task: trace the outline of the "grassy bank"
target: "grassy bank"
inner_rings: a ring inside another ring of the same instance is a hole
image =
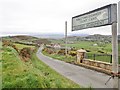
[[[47,52],[43,51],[42,52],[43,54],[53,58],[56,59],[67,62],[74,62],[76,60],[76,56],[73,56],[67,55],[68,56],[64,55],[54,54],[48,54]]]
[[[33,53],[31,59],[30,59],[26,62],[25,62],[20,58],[18,52],[17,54],[16,50],[11,47],[7,46],[2,48],[2,74],[3,72],[2,79],[2,87],[5,88],[80,88],[80,86],[70,80],[67,79],[53,70],[48,66],[46,65],[37,58],[35,53]]]

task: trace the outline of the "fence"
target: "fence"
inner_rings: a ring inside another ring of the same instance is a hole
[[[86,58],[89,59],[95,60],[102,61],[110,63],[112,63],[112,55],[108,54],[96,54],[86,53]]]

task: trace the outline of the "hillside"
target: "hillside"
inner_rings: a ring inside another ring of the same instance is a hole
[[[97,42],[96,41],[100,42],[111,43],[112,39],[112,36],[110,35],[106,35],[94,34],[95,35],[82,36],[68,36],[67,39],[68,43],[73,43],[79,41],[92,41],[95,42],[93,41]],[[60,43],[61,41],[65,42],[65,39],[63,38],[58,40],[60,40]]]
[[[9,41],[18,43],[22,44],[35,45],[42,44],[42,43],[46,44],[51,43],[48,39],[39,38],[32,36],[22,35],[18,35],[16,36],[10,36],[2,37],[2,40],[9,40]]]
[[[4,39],[8,39],[9,41],[9,39],[13,41],[27,41],[25,40],[30,41],[32,41],[37,39],[39,38],[31,36],[23,35],[19,35],[15,36],[7,36],[2,38]]]
[[[26,63],[25,61],[21,59],[17,51],[10,46],[3,46],[2,51],[2,74],[3,72],[2,79],[2,87],[5,88],[79,88],[79,85],[78,85],[71,81],[60,75],[56,72],[50,68],[42,62],[37,58],[35,53],[33,52],[32,51],[32,56]],[[24,45],[23,46],[24,48]],[[19,50],[19,47],[18,48]]]

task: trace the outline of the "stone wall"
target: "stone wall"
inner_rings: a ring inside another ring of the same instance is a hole
[[[90,69],[93,69],[98,71],[103,72],[107,74],[111,74],[112,70],[112,64],[105,62],[97,61],[89,59],[84,59],[82,63],[75,62],[75,64],[83,66]],[[119,66],[120,68],[120,65]]]

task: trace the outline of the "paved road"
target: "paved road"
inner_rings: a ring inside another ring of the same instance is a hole
[[[84,87],[88,87],[90,86],[94,88],[112,88],[112,78],[107,84],[106,86],[105,83],[108,79],[109,77],[111,77],[105,74],[101,73],[88,69],[78,66],[63,62],[63,61],[56,60],[46,56],[41,53],[41,49],[43,48],[39,48],[38,52],[37,53],[37,57],[42,61],[48,65],[56,71],[62,75],[78,84],[84,86]]]

